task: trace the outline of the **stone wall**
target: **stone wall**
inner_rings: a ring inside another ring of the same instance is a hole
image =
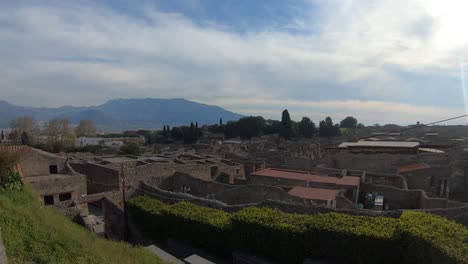
[[[50,165],[56,165],[58,170],[59,174],[66,172],[66,158],[62,157],[43,151],[35,149],[31,149],[28,151],[23,151],[20,156],[19,163],[22,169],[22,172],[25,177],[43,175],[50,175]]]
[[[197,197],[205,197],[214,196],[214,198],[227,204],[237,204],[258,202],[269,199],[287,201],[293,203],[304,203],[302,199],[289,195],[288,193],[277,187],[261,185],[231,185],[210,181],[206,181],[192,177],[190,175],[182,173],[174,173],[176,174],[164,179],[160,184],[156,178],[147,182],[154,185],[164,190],[176,192],[184,192]]]
[[[375,172],[386,173],[394,173],[396,167],[402,164],[416,163],[418,160],[418,155],[390,154],[362,154],[352,153],[340,152],[328,159],[327,166],[340,169],[361,170],[366,170]]]
[[[389,204],[391,209],[421,209],[444,208],[449,208],[449,200],[442,198],[429,198],[423,190],[405,190],[396,188],[391,186],[379,185],[364,183],[361,186],[361,190],[363,193],[370,192],[376,192],[384,196],[385,202]]]
[[[81,174],[75,175],[59,175],[37,176],[28,181],[36,193],[37,193],[42,197],[46,195],[54,195],[54,204],[59,202],[59,194],[67,193],[71,193],[71,199],[73,200],[77,199],[83,195],[87,193],[86,186],[86,176]],[[41,199],[41,203],[44,203],[43,199]]]
[[[400,217],[402,213],[402,210],[398,210],[378,211],[362,209],[333,209],[324,207],[286,203],[286,202],[272,200],[268,200],[257,203],[234,205],[228,205],[225,203],[215,200],[196,197],[185,193],[177,193],[166,191],[144,183],[141,183],[140,190],[137,189],[133,194],[133,196],[144,195],[148,195],[167,203],[176,203],[182,201],[187,201],[202,206],[221,209],[228,212],[235,212],[250,206],[274,208],[288,213],[309,214],[335,212],[356,215],[376,217],[377,216],[382,216],[396,218]],[[446,208],[420,209],[415,210],[420,211],[437,214],[465,225],[468,226],[468,205],[444,209]],[[408,192],[415,192],[415,190],[401,190]],[[456,203],[452,205],[460,205],[460,203]],[[436,200],[442,200],[444,199],[436,198]]]
[[[309,214],[333,212],[338,212],[356,215],[373,216],[379,216],[398,217],[401,215],[401,211],[396,210],[390,211],[355,210],[341,209],[334,209],[318,206],[299,204],[294,204],[282,201],[274,200],[265,200],[261,202],[240,204],[234,205],[229,205],[223,202],[213,199],[201,198],[185,193],[178,193],[166,191],[158,188],[158,187],[149,185],[145,183],[141,183],[140,187],[133,192],[132,197],[140,195],[147,195],[160,200],[166,203],[176,203],[182,201],[187,201],[202,206],[213,208],[221,209],[228,212],[235,212],[247,207],[265,207],[277,209],[285,212],[294,213]]]
[[[186,173],[198,178],[205,180],[213,180],[223,173],[230,176],[229,182],[233,183],[235,178],[245,178],[245,172],[242,165],[230,165],[222,162],[202,164],[185,164],[163,163],[156,162],[127,169],[127,179],[129,179],[129,184],[136,185],[141,181],[144,181],[153,177],[160,177],[164,178],[172,175],[177,172]]]
[[[103,198],[102,203],[102,207],[104,218],[105,225],[104,226],[104,231],[107,237],[114,240],[122,240],[124,237],[125,226],[124,215],[123,210],[117,205],[113,202],[107,198]]]
[[[98,164],[90,163],[84,162],[86,163],[70,163],[73,169],[82,174],[86,175],[87,181],[88,181],[87,188],[87,193],[91,194],[112,191],[120,190],[120,175],[118,170],[111,169],[104,166]]]

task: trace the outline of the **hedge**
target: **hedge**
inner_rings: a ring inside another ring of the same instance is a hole
[[[216,254],[227,255],[237,250],[251,252],[281,263],[301,263],[304,258],[311,257],[330,259],[347,263],[468,263],[468,230],[462,226],[439,216],[418,212],[404,212],[400,218],[375,217],[357,216],[335,213],[309,215],[285,213],[275,209],[250,207],[234,213],[227,213],[221,210],[203,207],[186,202],[169,205],[147,196],[140,196],[129,200],[129,209],[134,219],[148,237],[163,242],[169,237],[174,237],[211,251]]]

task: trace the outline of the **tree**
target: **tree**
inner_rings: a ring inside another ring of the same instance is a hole
[[[21,135],[21,143],[22,145],[26,145],[30,146],[31,144],[30,138],[29,137],[27,133],[27,132],[24,131]]]
[[[0,140],[4,141],[3,140],[5,139],[4,132],[5,131],[1,130]]]
[[[322,137],[332,137],[340,135],[341,132],[338,124],[334,125],[332,120],[331,117],[326,117],[325,120],[320,121],[319,126],[319,136]]]
[[[314,123],[307,117],[303,117],[301,121],[298,124],[299,134],[303,137],[307,138],[311,138],[316,132],[316,127]]]
[[[30,139],[30,141],[35,141],[35,140],[38,135],[40,130],[38,125],[37,123],[33,118],[25,116],[26,117],[20,117],[13,120],[10,124],[12,131],[9,136],[10,139],[15,140],[21,140],[21,137],[24,131],[27,133]]]
[[[348,116],[340,122],[340,127],[345,128],[356,128],[358,123],[357,119],[351,116]]]
[[[287,109],[285,109],[282,113],[282,117],[280,127],[279,136],[286,139],[290,139],[293,134],[292,123],[289,113]]]
[[[357,126],[357,128],[365,128],[365,125],[361,123],[358,123]]]
[[[262,116],[253,117],[255,116],[250,116],[248,117],[244,117],[238,120],[236,128],[238,132],[239,137],[242,139],[250,139],[253,137],[260,136],[265,125],[265,121]]]
[[[68,145],[72,145],[75,137],[75,135],[70,132],[69,125],[69,120],[67,119],[57,118],[49,121],[47,127],[47,132],[49,143],[55,144],[59,144],[63,146]]]
[[[96,126],[93,121],[89,120],[81,120],[79,124],[75,129],[75,132],[76,136],[81,137],[92,137],[96,136],[97,132],[97,130]]]
[[[3,183],[6,178],[13,170],[18,160],[18,155],[11,152],[4,151],[0,151],[0,182],[2,182]]]

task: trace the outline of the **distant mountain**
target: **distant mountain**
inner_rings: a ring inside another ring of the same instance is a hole
[[[243,116],[226,110],[218,106],[207,105],[183,99],[148,99],[115,99],[98,106],[84,107],[65,106],[57,108],[45,108],[16,106],[4,101],[0,101],[0,127],[8,127],[10,122],[16,117],[25,116],[29,116],[34,118],[40,122],[46,122],[51,119],[56,118],[68,118],[73,124],[77,124],[80,120],[87,119],[93,120],[100,128],[108,130],[159,128],[165,125],[187,125],[191,122],[197,122],[201,125],[218,123],[221,117],[225,122],[238,119]]]

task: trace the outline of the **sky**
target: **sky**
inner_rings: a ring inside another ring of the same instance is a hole
[[[330,115],[336,122],[349,115],[368,125],[393,123],[404,124],[425,123],[464,114],[468,111],[465,79],[468,76],[468,0],[289,0],[238,0],[234,1],[206,0],[183,0],[31,1],[0,1],[0,99],[17,105],[54,107],[65,105],[98,105],[115,98],[182,98],[219,106],[244,115],[261,115],[267,118],[280,119],[282,110],[288,109],[293,119],[300,120],[303,115],[317,122]],[[456,123],[467,124],[468,119],[460,119]]]

